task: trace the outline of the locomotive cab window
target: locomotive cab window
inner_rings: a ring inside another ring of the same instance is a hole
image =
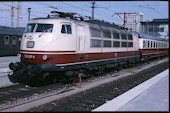
[[[72,34],[72,32],[71,25],[68,25],[64,24],[63,26],[62,24],[61,33],[68,34]]]
[[[33,32],[34,29],[36,24],[34,23],[29,23],[31,24],[27,24],[27,26],[25,30],[25,33],[29,33]]]
[[[51,33],[53,29],[53,24],[37,24],[37,27],[36,32],[47,32]]]
[[[35,23],[29,23],[31,24],[27,24],[27,26],[25,30],[26,33],[30,33],[35,31],[36,32],[46,32],[51,33],[53,30],[53,24],[49,24]]]

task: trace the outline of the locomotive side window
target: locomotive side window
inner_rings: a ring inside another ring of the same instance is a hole
[[[113,38],[116,39],[120,39],[119,34],[118,32],[114,31],[113,34]]]
[[[111,41],[107,40],[104,40],[103,43],[103,47],[111,47]]]
[[[66,25],[67,30],[67,34],[72,34],[71,27],[71,25]]]
[[[72,33],[71,25],[65,25],[67,24],[63,25],[62,24],[61,33],[69,34],[73,34]]]
[[[109,31],[103,31],[103,37],[107,38],[111,38],[111,32]]]
[[[15,45],[17,44],[17,37],[16,36],[12,36],[12,44]]]
[[[7,45],[9,44],[10,37],[8,36],[4,36],[4,44]]]
[[[120,47],[120,41],[113,41],[113,47]]]
[[[90,27],[90,31],[91,37],[101,37],[101,33],[99,29],[91,28]]]
[[[127,47],[127,42],[121,42],[121,47]]]
[[[121,39],[127,39],[126,34],[122,33],[121,35]]]
[[[62,33],[66,33],[65,25],[62,25],[61,32]]]
[[[128,40],[133,40],[132,34],[128,34]]]
[[[133,42],[128,42],[128,47],[133,47]]]
[[[101,47],[101,40],[93,39],[91,39],[90,47]]]

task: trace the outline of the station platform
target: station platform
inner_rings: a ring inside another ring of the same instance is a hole
[[[139,85],[135,87],[121,95],[113,99],[93,110],[92,110],[93,112],[100,111],[169,111],[169,69],[168,69],[164,71],[155,76]]]
[[[19,62],[20,60],[21,59],[17,56],[7,56],[3,57],[0,57],[0,69],[4,68],[8,68],[9,67],[9,63],[12,62]]]
[[[7,56],[3,57],[0,57],[0,87],[7,87],[5,86],[15,85],[9,80],[8,75],[8,74],[12,73],[12,70],[9,69],[9,66],[10,62],[19,62],[20,60],[21,59],[17,56]]]

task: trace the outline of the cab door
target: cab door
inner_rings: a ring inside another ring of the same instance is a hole
[[[83,52],[85,51],[85,35],[84,31],[85,33],[84,29],[85,31],[84,26],[78,26],[77,29],[77,34],[79,43],[78,41],[79,48],[78,46],[78,51],[82,53]]]
[[[85,52],[85,27],[82,25],[78,25],[77,28],[77,33],[78,47],[77,47],[79,55],[78,58],[79,61],[85,61],[86,60],[85,55],[86,55]]]

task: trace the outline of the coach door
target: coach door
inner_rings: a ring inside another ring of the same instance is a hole
[[[85,32],[84,34],[85,31],[84,26],[78,26],[77,29],[77,34],[78,38],[77,36],[78,40],[78,50],[80,53],[85,51]]]

